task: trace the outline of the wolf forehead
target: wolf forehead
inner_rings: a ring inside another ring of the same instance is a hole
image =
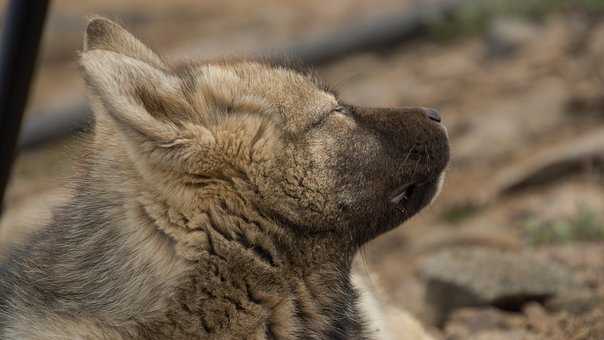
[[[294,130],[303,126],[310,120],[317,119],[323,114],[334,109],[338,104],[335,94],[329,91],[319,79],[311,74],[299,72],[286,66],[276,65],[254,61],[242,61],[238,62],[230,62],[199,64],[190,64],[179,67],[176,73],[183,82],[183,93],[196,109],[202,112],[223,114],[234,113],[266,114],[283,118],[287,128]]]

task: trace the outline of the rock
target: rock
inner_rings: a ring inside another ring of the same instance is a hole
[[[604,240],[597,242],[580,242],[542,247],[537,250],[539,255],[552,260],[572,269],[574,278],[584,286],[589,287],[600,296],[604,296],[604,263],[602,260],[602,254],[604,254]]]
[[[503,195],[513,193],[527,189],[537,185],[543,185],[558,181],[563,177],[583,172],[592,171],[599,168],[604,168],[604,129],[600,128],[581,136],[572,141],[547,149],[543,153],[535,155],[523,163],[514,165],[501,171],[493,180],[495,184],[497,195]]]
[[[558,264],[537,258],[527,253],[513,253],[485,248],[467,248],[446,250],[433,255],[420,264],[420,272],[427,282],[426,299],[428,303],[434,310],[437,323],[442,324],[453,310],[463,307],[474,306],[494,306],[511,310],[520,310],[525,303],[532,301],[538,301],[542,302],[562,292],[571,290],[577,287],[570,273]]]
[[[492,22],[491,26],[486,36],[487,55],[494,57],[504,57],[513,55],[521,48],[529,44],[539,36],[539,31],[535,24],[528,21],[517,18],[498,18]]]

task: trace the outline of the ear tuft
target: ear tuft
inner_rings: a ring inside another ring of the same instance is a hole
[[[106,40],[106,38],[111,36],[111,31],[115,29],[116,24],[107,19],[100,17],[93,17],[89,22],[86,29],[84,44],[84,50],[105,49],[109,49],[106,47],[110,47]]]
[[[131,34],[119,25],[108,19],[101,17],[92,17],[87,26],[84,41],[84,52],[98,49],[110,51],[143,61],[151,65],[161,69],[166,69],[167,67],[160,57]]]

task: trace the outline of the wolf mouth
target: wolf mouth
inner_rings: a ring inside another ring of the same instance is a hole
[[[394,190],[390,197],[390,202],[396,206],[400,210],[408,216],[413,215],[430,203],[438,191],[439,178],[433,179],[423,182],[412,182],[403,185]]]
[[[398,204],[409,199],[413,194],[418,184],[416,183],[409,183],[400,187],[395,190],[393,195],[391,195],[390,201],[393,203]]]

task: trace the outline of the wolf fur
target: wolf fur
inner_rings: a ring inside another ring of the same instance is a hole
[[[446,130],[428,117],[424,108],[380,109],[348,106],[313,77],[284,67],[253,62],[191,63],[174,68],[125,30],[107,19],[93,18],[88,25],[80,62],[95,114],[95,122],[77,176],[71,181],[71,201],[54,212],[53,221],[12,250],[0,273],[0,339],[15,340],[102,339],[372,339],[350,278],[352,259],[360,246],[413,216],[436,196],[449,155]]]

